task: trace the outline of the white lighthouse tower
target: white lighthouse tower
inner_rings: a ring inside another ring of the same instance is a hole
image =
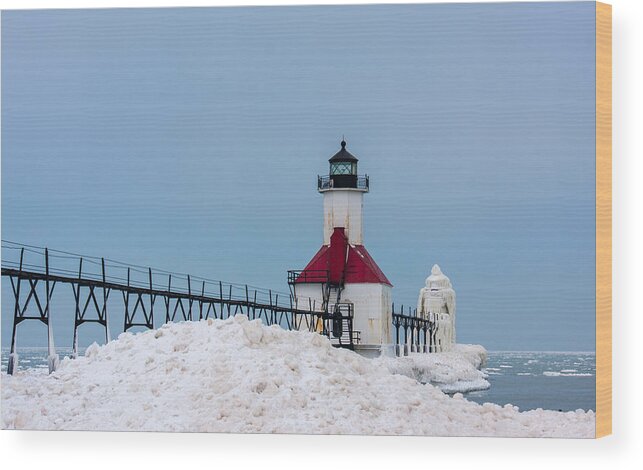
[[[336,312],[352,316],[352,334],[351,345],[361,352],[374,355],[391,345],[391,284],[365,248],[363,240],[363,197],[369,190],[369,179],[367,175],[360,176],[357,171],[358,159],[346,149],[346,142],[342,140],[340,150],[329,159],[330,166],[328,175],[318,177],[318,190],[323,196],[323,245],[302,272],[292,271],[288,281],[292,287],[296,304],[302,307],[313,305],[331,315]]]
[[[324,226],[324,244],[329,246],[332,233],[336,227],[343,227],[349,243],[353,245],[363,245],[363,195],[369,191],[369,181],[368,176],[359,177],[357,173],[358,159],[346,150],[346,142],[342,140],[340,150],[329,159],[330,166],[329,175],[318,177],[318,190],[323,196]]]

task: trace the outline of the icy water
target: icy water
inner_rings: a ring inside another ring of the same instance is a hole
[[[488,390],[472,392],[465,395],[467,399],[480,403],[489,402],[503,405],[510,403],[524,411],[538,408],[568,411],[579,409],[595,409],[595,382],[596,360],[595,354],[582,352],[489,352],[485,371],[492,386]]]
[[[19,364],[19,369],[21,370],[30,368],[41,369],[45,369],[48,367],[47,358],[47,347],[31,347],[29,348],[18,348]],[[9,355],[9,348],[2,348],[1,355],[1,365],[0,369],[2,373],[6,373]],[[56,348],[57,353],[61,359],[66,356],[70,356],[72,351],[71,348]],[[79,353],[81,356],[84,352],[85,348],[79,348]]]
[[[482,391],[472,392],[465,395],[468,399],[480,403],[490,402],[502,405],[510,403],[524,411],[538,408],[567,411],[579,409],[595,409],[595,355],[591,353],[507,352],[489,352],[486,370],[492,388]],[[47,367],[47,348],[24,348],[19,350],[19,369]],[[3,347],[1,367],[2,373],[6,372],[9,351]],[[71,354],[71,348],[58,348],[57,351],[61,358]]]

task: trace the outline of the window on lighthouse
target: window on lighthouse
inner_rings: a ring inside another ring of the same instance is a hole
[[[330,173],[332,175],[347,175],[356,174],[356,164],[348,162],[338,162],[331,164]]]

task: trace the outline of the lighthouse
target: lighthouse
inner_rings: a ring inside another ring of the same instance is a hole
[[[318,176],[317,189],[323,198],[323,244],[303,270],[289,272],[289,281],[296,304],[300,307],[311,307],[325,312],[328,318],[341,314],[342,318],[350,317],[350,331],[341,327],[341,332],[333,331],[336,340],[346,343],[346,334],[351,334],[350,346],[367,355],[378,355],[381,351],[390,349],[392,316],[391,307],[391,284],[364,246],[363,225],[363,197],[369,190],[369,179],[367,175],[358,175],[358,159],[348,151],[346,141],[342,139],[339,151],[329,158],[329,175]]]

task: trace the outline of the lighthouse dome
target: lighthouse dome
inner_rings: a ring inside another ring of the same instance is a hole
[[[340,162],[344,162],[357,163],[358,159],[347,150],[346,149],[347,144],[345,140],[342,140],[340,146],[341,144],[341,149],[334,155],[329,159],[329,163]]]
[[[318,188],[319,192],[323,192],[337,190],[356,190],[362,192],[368,192],[369,188],[369,180],[367,175],[362,176],[358,176],[357,169],[358,159],[346,149],[346,141],[342,138],[340,150],[329,159],[329,172],[328,176],[322,176],[318,177]]]
[[[339,190],[341,191],[346,190],[365,192],[369,192],[369,180],[368,175],[359,176],[357,172],[358,159],[346,149],[346,141],[342,138],[340,150],[329,159],[329,171],[328,175],[318,176],[318,192],[323,193]]]
[[[357,168],[358,159],[347,150],[346,149],[346,140],[341,140],[341,149],[329,159],[330,167],[330,173],[331,178],[335,179],[334,183],[339,183],[344,187],[355,187],[352,185],[356,184]]]

